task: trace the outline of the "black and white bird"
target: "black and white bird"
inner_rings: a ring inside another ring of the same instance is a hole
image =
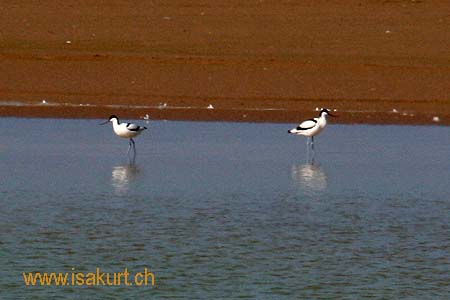
[[[327,115],[334,117],[328,109],[321,109],[319,117],[310,119],[304,121],[295,128],[288,131],[288,133],[293,134],[306,136],[311,139],[311,146],[314,150],[314,136],[318,135],[319,133],[323,131],[327,124]]]
[[[114,115],[111,115],[108,121],[101,123],[101,125],[108,124],[106,123],[111,122],[113,126],[113,130],[116,135],[123,138],[128,138],[129,140],[129,146],[127,154],[130,150],[132,147],[135,155],[136,154],[135,145],[133,138],[138,136],[141,132],[148,128],[145,128],[147,127],[137,125],[132,123],[120,123],[118,117]]]

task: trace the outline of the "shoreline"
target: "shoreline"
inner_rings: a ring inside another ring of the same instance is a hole
[[[274,103],[264,103],[268,106],[260,107],[236,107],[224,105],[213,101],[212,108],[198,103],[189,107],[167,103],[160,103],[156,105],[149,105],[144,103],[140,105],[110,105],[63,103],[54,103],[47,101],[39,103],[10,102],[4,101],[0,105],[0,117],[41,118],[105,119],[112,115],[118,115],[122,119],[143,119],[147,114],[153,120],[194,121],[256,122],[285,123],[297,123],[305,119],[316,117],[318,108],[325,107],[333,109],[337,117],[332,119],[332,123],[343,124],[375,124],[386,125],[390,124],[407,125],[431,125],[446,126],[450,125],[450,110],[433,110],[433,106],[426,102],[410,103],[383,101],[373,101],[365,104],[360,101],[345,101],[345,105],[339,104],[332,106],[316,106],[324,103],[316,101],[301,101],[303,109],[293,108],[285,102],[284,106],[277,102],[278,107],[274,107]],[[438,102],[437,107],[443,107]]]

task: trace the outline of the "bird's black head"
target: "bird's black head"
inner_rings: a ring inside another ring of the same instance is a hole
[[[106,121],[102,123],[100,123],[100,125],[104,125],[110,122],[115,119],[116,119],[118,123],[119,121],[119,120],[117,116],[113,115],[111,115],[108,120],[109,121]]]
[[[331,114],[329,110],[325,108],[322,108],[320,112],[320,116],[324,115],[322,114],[333,116],[331,117],[336,117],[335,115]]]

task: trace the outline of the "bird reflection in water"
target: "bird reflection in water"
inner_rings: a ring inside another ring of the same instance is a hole
[[[293,165],[291,169],[291,175],[293,180],[303,188],[310,191],[324,191],[327,187],[327,176],[325,172],[317,165],[311,163],[307,163],[303,165]]]
[[[140,171],[136,165],[129,163],[131,164],[118,166],[113,167],[111,181],[116,193],[121,194],[127,192],[129,188],[129,184],[136,178]]]

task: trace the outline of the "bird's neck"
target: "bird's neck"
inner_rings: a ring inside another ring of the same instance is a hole
[[[114,120],[111,120],[113,127],[115,127],[119,125],[119,123],[117,119],[112,119]]]
[[[325,124],[327,123],[327,118],[326,114],[322,114],[324,115],[321,115],[318,121],[320,122],[318,123]]]

